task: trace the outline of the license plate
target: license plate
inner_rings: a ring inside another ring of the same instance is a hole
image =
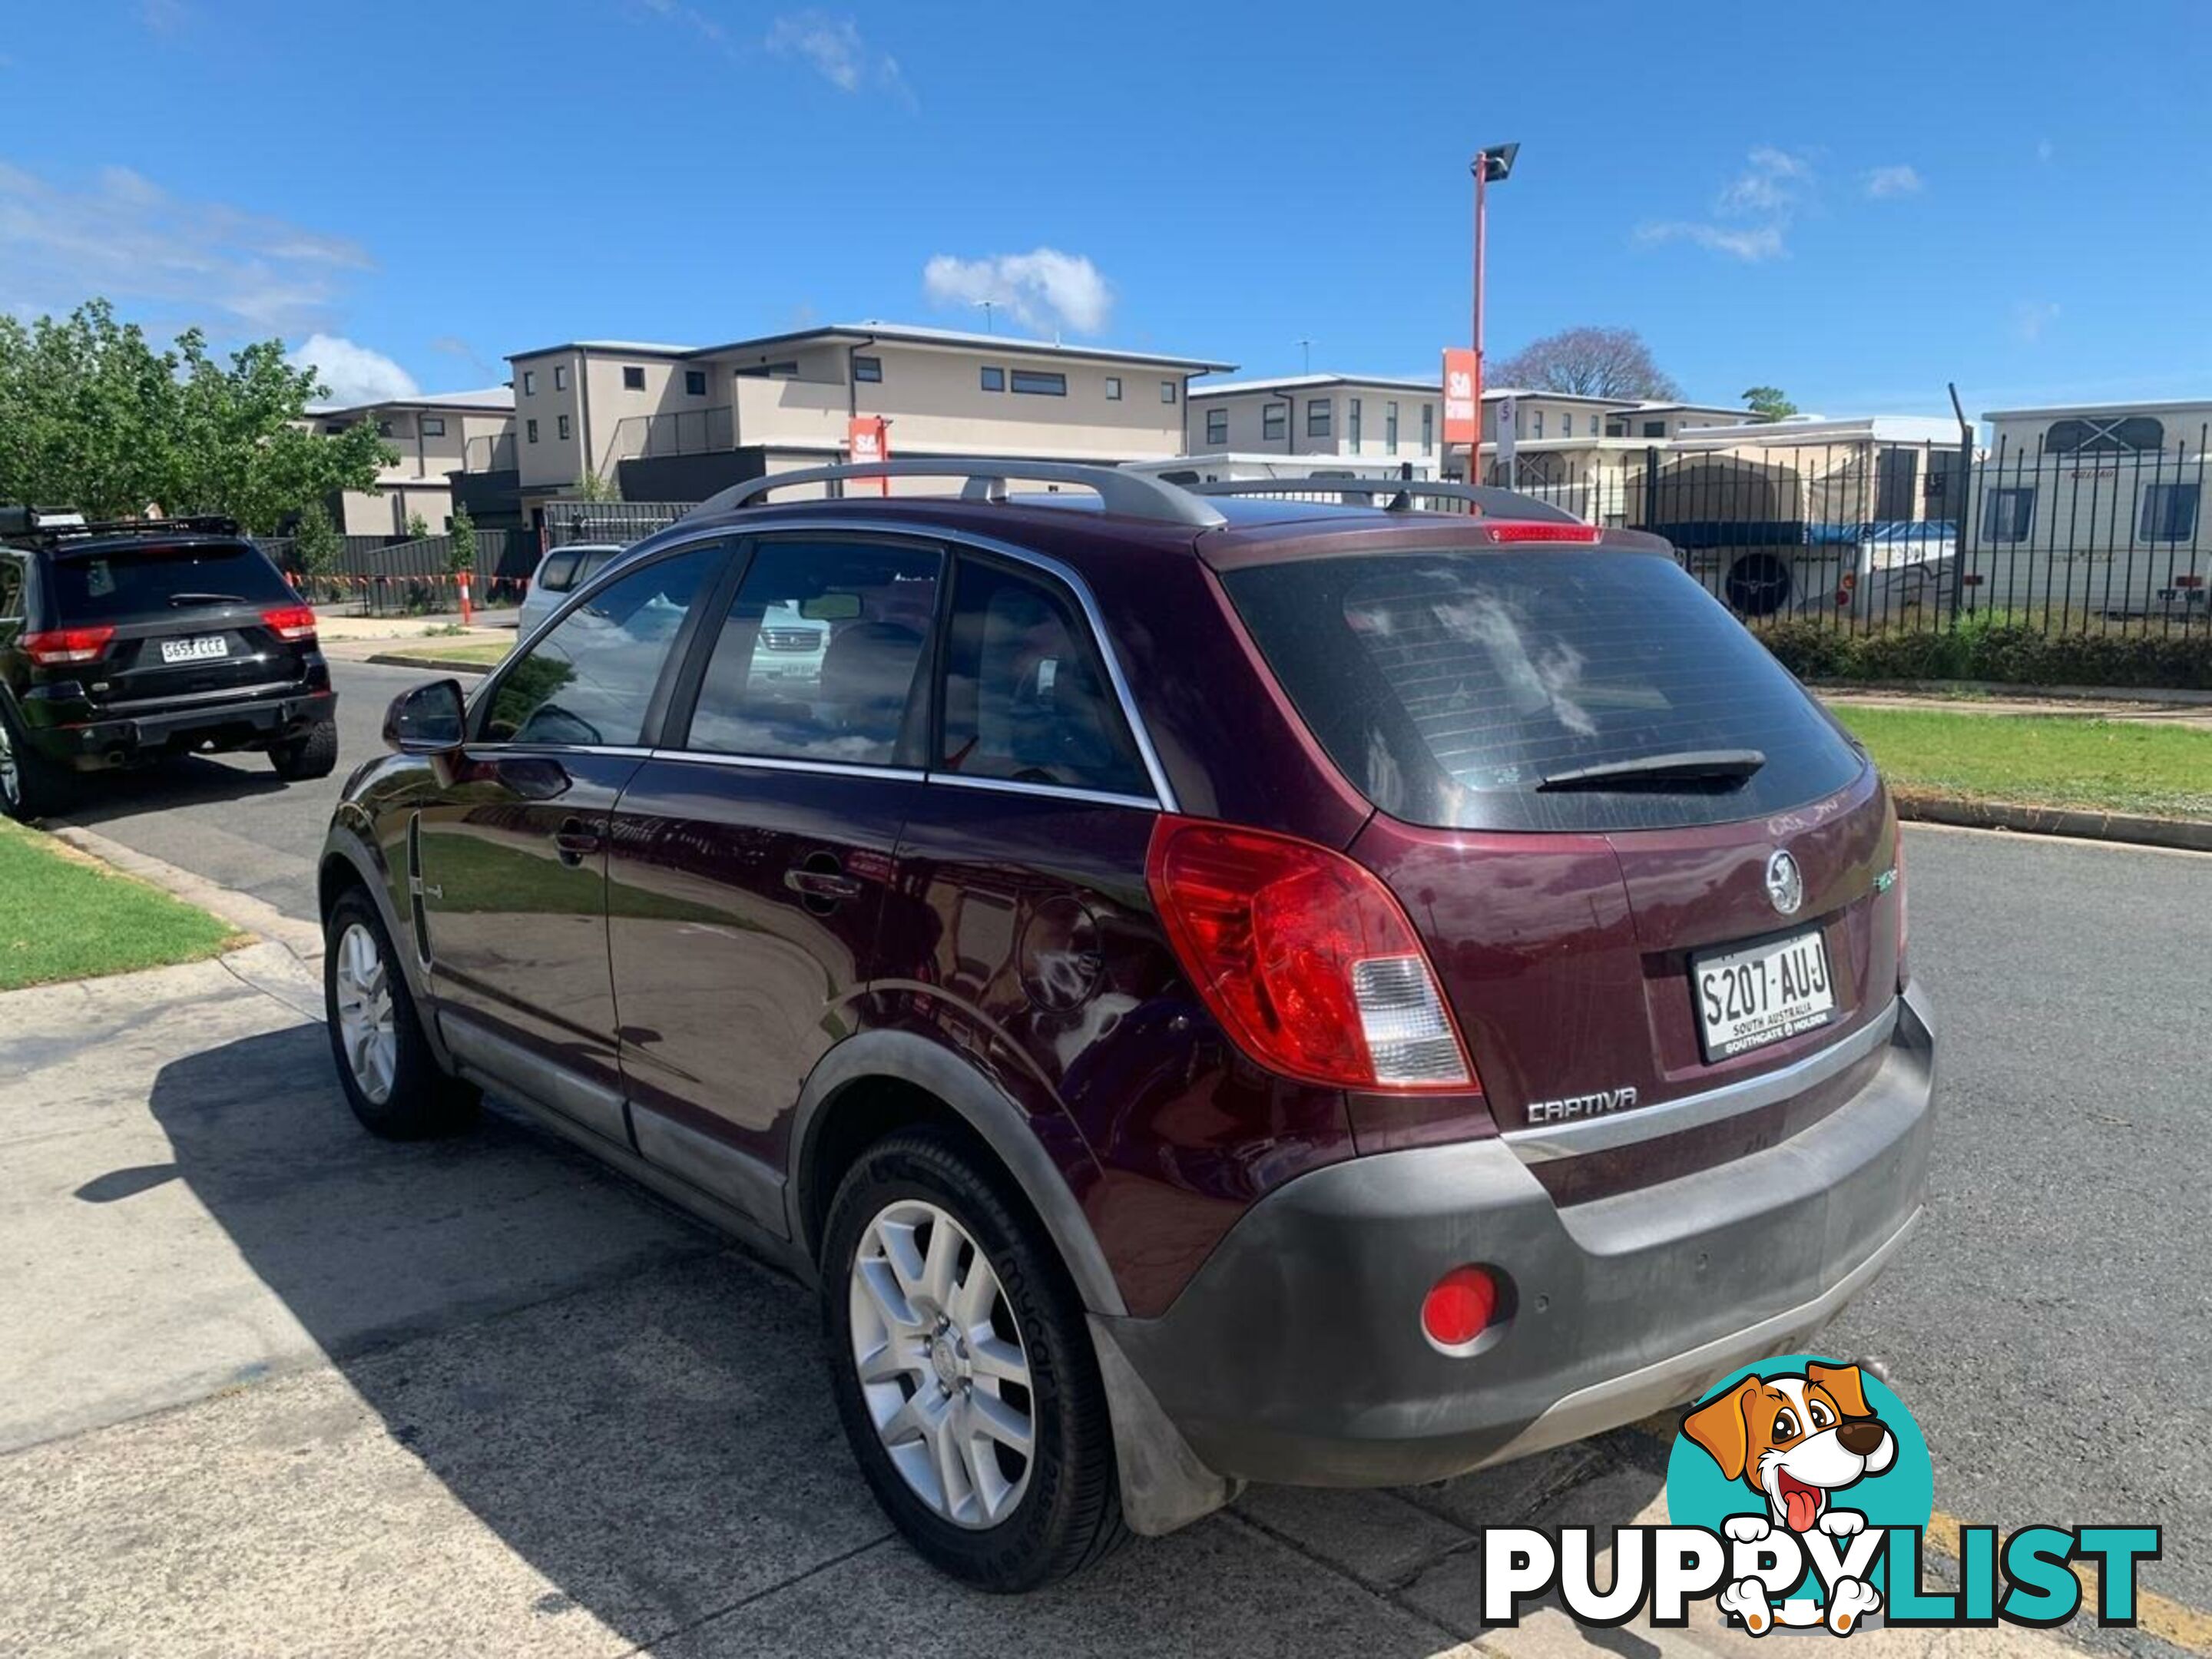
[[[1691,973],[1705,1059],[1711,1063],[1823,1026],[1835,1017],[1836,1001],[1821,933],[1816,929],[1754,945],[1706,954],[1692,959]]]
[[[217,635],[161,641],[161,657],[165,664],[174,664],[225,658],[229,651],[227,635]]]

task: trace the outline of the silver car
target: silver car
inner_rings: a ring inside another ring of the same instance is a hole
[[[557,611],[570,592],[625,550],[618,544],[575,544],[547,551],[535,572],[518,611],[518,638],[526,638]]]

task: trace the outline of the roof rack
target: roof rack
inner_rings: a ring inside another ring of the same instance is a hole
[[[1530,495],[1502,488],[1384,477],[1348,478],[1309,477],[1193,483],[1180,487],[1188,493],[1201,495],[1306,496],[1326,495],[1379,506],[1386,512],[1414,512],[1416,498],[1463,502],[1474,515],[1522,520],[1583,524],[1583,520],[1560,507]]]
[[[1226,522],[1219,511],[1193,497],[1188,489],[1112,466],[1001,459],[912,459],[842,465],[771,474],[725,489],[696,507],[685,517],[698,518],[745,507],[773,490],[799,485],[906,477],[963,477],[963,500],[1006,502],[1009,479],[1070,483],[1093,490],[1105,513],[1197,529],[1218,528]]]
[[[236,520],[223,515],[198,515],[149,520],[86,520],[76,512],[52,509],[0,507],[0,534],[49,549],[64,541],[193,534],[236,537],[240,532]]]

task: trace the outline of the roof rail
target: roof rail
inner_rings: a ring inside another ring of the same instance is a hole
[[[715,494],[684,516],[694,519],[744,507],[773,490],[799,485],[905,477],[958,477],[967,480],[961,496],[969,501],[1006,501],[1009,479],[1071,483],[1094,491],[1105,513],[1195,529],[1218,528],[1226,522],[1222,514],[1182,489],[1144,474],[1125,471],[1115,466],[983,459],[912,459],[842,465],[776,473],[737,484]]]
[[[1386,477],[1346,478],[1308,477],[1194,483],[1181,486],[1186,492],[1200,495],[1305,496],[1317,495],[1359,499],[1372,505],[1381,496],[1382,511],[1414,512],[1414,500],[1423,498],[1464,502],[1475,515],[1532,521],[1583,523],[1575,514],[1533,496],[1501,488]]]
[[[187,534],[237,536],[240,531],[235,520],[223,515],[198,515],[144,520],[85,520],[80,514],[67,510],[0,507],[0,533],[49,548],[65,540]]]

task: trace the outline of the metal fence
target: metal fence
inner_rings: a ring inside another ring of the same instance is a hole
[[[670,526],[692,510],[697,503],[608,501],[560,499],[546,502],[544,514],[547,546],[606,543],[625,546]]]
[[[362,616],[428,614],[459,609],[459,589],[453,567],[450,534],[395,542],[365,537],[349,537],[332,571],[311,577],[298,568],[296,544],[292,538],[261,538],[260,544],[305,596],[321,608],[347,608]],[[481,608],[520,604],[539,556],[538,537],[529,532],[479,529],[471,578],[472,601]]]
[[[1742,441],[1731,444],[1595,447],[1520,453],[1510,471],[1512,486],[1594,523],[1649,530],[1668,538],[1688,571],[1748,622],[1802,621],[1850,634],[1948,629],[1976,617],[2051,634],[2212,632],[2212,543],[2203,521],[2206,433],[2167,447],[1980,451],[1967,443]],[[1490,464],[1486,481],[1506,484],[1507,469]]]

